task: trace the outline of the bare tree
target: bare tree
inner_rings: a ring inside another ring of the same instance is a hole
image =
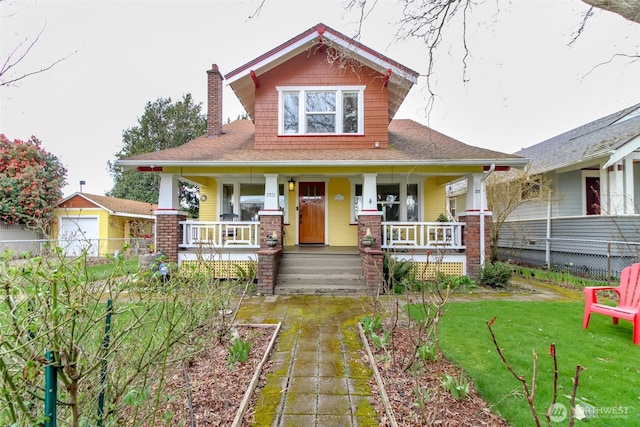
[[[31,76],[39,74],[49,70],[59,63],[65,60],[75,53],[75,51],[63,57],[52,62],[34,69],[26,71],[17,71],[17,68],[32,51],[40,39],[44,32],[46,25],[45,24],[34,38],[26,37],[21,41],[9,52],[8,52],[0,65],[0,87],[12,85],[19,81]],[[0,5],[5,2],[0,0]]]
[[[429,57],[428,69],[426,75],[426,84],[430,94],[434,95],[431,89],[430,78],[433,70],[435,53],[447,35],[460,38],[464,51],[462,60],[463,70],[463,81],[467,82],[467,60],[469,53],[467,42],[467,25],[474,8],[484,5],[485,2],[477,0],[398,0],[403,10],[396,36],[397,41],[410,38],[417,38],[423,40],[427,48]],[[640,0],[581,0],[590,7],[585,13],[570,44],[574,42],[584,31],[588,20],[593,14],[593,9],[600,9],[617,14],[632,22],[640,23]],[[361,24],[376,6],[378,0],[345,0],[345,9],[350,10],[359,10]],[[499,12],[501,0],[495,0],[495,6]],[[640,58],[640,55],[631,55],[621,54],[627,57]]]
[[[535,175],[530,172],[530,165],[525,170],[513,169],[507,173],[493,174],[487,178],[487,205],[492,214],[491,245],[490,261],[496,261],[498,257],[498,240],[503,226],[509,215],[517,208],[525,203],[545,201],[551,195],[551,182],[542,175]]]

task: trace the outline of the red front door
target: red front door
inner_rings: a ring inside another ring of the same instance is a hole
[[[600,185],[599,178],[593,177],[586,177],[586,215],[600,215]]]
[[[299,244],[325,244],[325,182],[300,182],[299,187],[299,199],[298,203],[299,209]]]

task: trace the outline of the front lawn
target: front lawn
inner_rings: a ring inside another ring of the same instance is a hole
[[[507,360],[518,373],[525,376],[531,389],[532,350],[537,351],[538,379],[535,404],[542,424],[546,425],[544,414],[551,402],[553,390],[553,360],[549,353],[549,345],[555,342],[559,373],[558,401],[568,408],[573,378],[578,364],[584,368],[580,376],[577,398],[595,407],[599,417],[588,419],[588,426],[609,426],[613,425],[640,426],[640,347],[632,344],[632,323],[622,320],[616,327],[609,317],[592,314],[588,331],[582,329],[583,303],[539,302],[479,301],[449,304],[447,313],[440,321],[439,335],[442,349],[446,356],[469,374],[478,390],[493,407],[514,426],[534,426],[529,409],[523,396],[521,383],[514,378],[503,365],[492,341],[486,322],[497,317],[492,327]],[[553,425],[569,425],[566,421]],[[578,421],[576,425],[585,423]]]
[[[115,271],[120,275],[135,273],[139,271],[139,266],[138,257],[121,262],[123,265],[117,265],[111,262],[89,266],[87,268],[87,276],[92,280],[105,280],[112,277]]]

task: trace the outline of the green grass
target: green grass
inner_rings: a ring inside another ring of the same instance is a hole
[[[577,396],[602,411],[622,407],[626,412],[621,419],[606,415],[588,420],[588,426],[609,426],[613,425],[640,426],[640,347],[632,344],[632,323],[621,320],[618,326],[613,325],[611,318],[592,313],[588,331],[582,328],[583,303],[480,301],[464,303],[451,303],[445,316],[441,319],[439,331],[442,349],[446,356],[470,375],[478,391],[512,426],[532,426],[533,422],[529,409],[523,397],[521,384],[507,370],[500,360],[485,322],[496,316],[493,330],[508,362],[513,365],[517,373],[525,375],[530,385],[532,370],[532,349],[538,353],[538,387],[536,393],[536,407],[543,425],[547,425],[544,414],[551,401],[553,385],[553,361],[549,353],[549,344],[555,343],[559,369],[559,383],[558,402],[567,405],[577,364],[585,367],[580,376]]]
[[[114,272],[117,267],[115,263],[111,262],[109,263],[96,265],[87,267],[88,278],[89,277],[93,280],[103,280],[109,278]],[[138,272],[139,268],[139,264],[137,258],[129,260],[123,262],[122,269],[125,274]]]
[[[599,279],[595,278],[583,277],[573,274],[569,271],[556,270],[522,266],[515,265],[511,265],[514,275],[528,279],[534,279],[554,283],[563,283],[575,289],[581,290],[583,288],[589,286],[604,286],[609,285],[605,277]],[[611,278],[610,282],[613,286],[617,285],[618,278]]]

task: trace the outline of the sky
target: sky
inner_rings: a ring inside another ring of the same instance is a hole
[[[346,11],[342,0],[267,0],[256,15],[261,0],[228,0],[116,1],[0,0],[0,59],[3,63],[12,49],[44,32],[14,72],[19,75],[44,68],[60,58],[67,58],[48,71],[30,77],[8,87],[0,87],[0,132],[9,138],[27,140],[32,134],[42,140],[44,148],[58,157],[68,170],[67,184],[63,189],[65,197],[79,190],[81,179],[84,193],[103,194],[114,186],[106,165],[122,148],[122,131],[135,126],[147,103],[165,97],[176,101],[189,92],[206,113],[206,72],[215,62],[223,75],[321,22],[349,36],[356,34],[359,13]],[[436,55],[431,83],[436,95],[430,108],[425,76],[428,69],[428,52],[421,39],[398,40],[396,34],[402,9],[395,0],[368,0],[376,5],[366,18],[359,37],[363,44],[422,74],[394,118],[410,118],[465,143],[510,154],[598,118],[640,102],[640,61],[622,57],[612,59],[615,54],[640,55],[640,24],[631,23],[611,13],[598,11],[588,20],[583,34],[570,45],[588,7],[579,0],[486,0],[474,8],[467,24],[468,67],[463,75],[460,22],[447,27],[442,47]],[[224,85],[223,119],[234,119],[244,111],[231,90]]]

